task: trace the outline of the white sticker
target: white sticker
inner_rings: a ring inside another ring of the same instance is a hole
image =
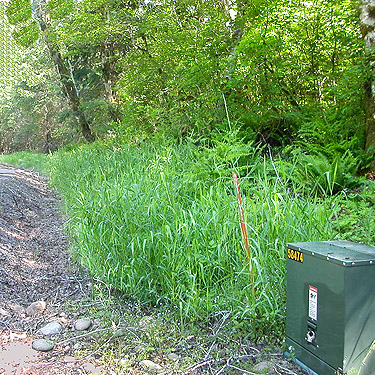
[[[318,320],[318,289],[312,286],[309,286],[309,318],[310,318],[316,321]]]

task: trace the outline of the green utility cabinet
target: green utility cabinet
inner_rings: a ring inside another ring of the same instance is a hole
[[[349,375],[375,375],[375,247],[369,246],[348,241],[324,241],[322,242],[311,242],[291,243],[287,244],[287,307],[286,330],[286,355],[311,374],[326,375],[342,374]]]

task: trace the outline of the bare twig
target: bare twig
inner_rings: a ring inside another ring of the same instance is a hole
[[[274,365],[279,368],[285,373],[289,375],[297,375],[296,373],[278,364]],[[275,370],[277,371],[276,367]]]
[[[219,326],[215,333],[214,334],[215,338],[207,352],[205,356],[204,360],[208,360],[210,353],[213,347],[216,343],[217,342],[218,334],[219,334],[221,329],[223,328],[226,321],[230,315],[231,313],[231,311],[229,311],[222,319],[222,321]]]
[[[113,338],[116,337],[116,333],[114,334],[107,340],[106,340],[104,344],[100,345],[98,349],[88,355],[80,360],[80,361],[84,361],[93,356],[98,352],[106,345],[111,341],[112,341]]]
[[[103,281],[98,278],[93,277],[95,278],[93,278],[94,281],[103,285],[106,287],[108,293],[108,297],[111,298],[112,296],[111,286],[107,284]]]
[[[184,375],[190,374],[198,369],[206,366],[210,366],[214,364],[218,365],[219,364],[226,363],[220,368],[221,369],[214,374],[219,375],[223,373],[227,367],[232,368],[243,373],[253,375],[258,375],[251,372],[240,368],[231,364],[231,362],[236,361],[240,361],[246,359],[253,359],[263,357],[266,355],[260,354],[257,349],[258,354],[249,354],[236,356],[232,356],[227,358],[213,359],[206,360],[199,363],[190,367],[185,370]],[[283,354],[275,353],[270,353],[266,356],[279,357]],[[287,375],[298,375],[292,372],[287,372]],[[279,367],[286,371],[290,371],[289,370],[282,368],[280,365]]]
[[[65,343],[72,341],[89,336],[90,336],[96,333],[103,332],[111,330],[113,330],[113,327],[109,327],[107,328],[99,329],[92,331],[89,332],[85,334],[73,337],[62,341],[57,343],[56,346],[58,346]]]
[[[227,365],[227,366],[243,373],[253,375],[258,375],[258,374],[242,369],[236,366],[234,366],[230,364]]]
[[[187,374],[189,374],[202,367],[204,367],[213,362],[215,361],[212,358],[211,360],[207,360],[195,365],[191,367],[186,370],[185,369],[184,375]]]
[[[116,330],[114,334],[113,333],[113,337],[118,337],[120,332],[124,330],[131,334],[140,340],[140,338],[135,332],[131,331],[129,327],[106,327],[108,328],[99,329],[92,331],[88,332],[88,333],[70,338],[62,341],[56,344],[57,346],[62,344],[89,336],[90,336],[96,333],[108,331],[112,330]]]

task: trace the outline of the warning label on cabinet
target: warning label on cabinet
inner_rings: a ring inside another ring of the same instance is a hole
[[[309,309],[308,313],[309,317],[310,318],[316,321],[318,320],[318,289],[312,286],[309,286],[309,305],[308,309]]]

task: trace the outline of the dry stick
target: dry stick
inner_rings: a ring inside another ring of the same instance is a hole
[[[184,373],[184,375],[189,374],[196,370],[200,368],[208,365],[215,361],[216,360],[211,359],[211,360],[204,361],[187,369]]]
[[[103,332],[111,330],[113,330],[114,327],[106,327],[108,328],[99,329],[92,331],[88,332],[88,333],[70,338],[57,343],[56,346],[58,346],[67,342],[73,341],[77,339],[83,338],[99,332]],[[127,327],[116,327],[116,332],[114,335],[118,334],[119,331],[124,330],[125,330],[135,336],[139,339],[141,338],[137,335],[137,334],[133,332]]]
[[[226,364],[214,375],[218,375],[220,374],[228,367],[235,369],[242,372],[254,375],[258,375],[253,373],[235,366],[231,365],[230,361],[231,362],[233,360],[238,360],[246,358],[255,358],[261,356],[258,354],[256,355],[250,355],[236,356],[230,357],[228,358]]]
[[[217,340],[219,332],[223,328],[225,323],[229,316],[230,316],[231,312],[229,311],[222,319],[222,321],[219,326],[214,335],[215,338],[210,347],[204,359],[207,360],[209,356],[211,351]]]
[[[116,335],[117,334],[113,334],[104,344],[100,345],[98,349],[88,355],[80,360],[79,360],[80,362],[84,361],[93,356],[98,352],[106,345],[110,342],[112,341],[112,340]]]
[[[127,331],[135,336],[139,339],[140,339],[138,335],[131,331],[126,327],[118,327],[116,332],[97,349],[86,356],[84,358],[71,361],[56,361],[59,363],[79,363],[84,361],[96,354],[98,352],[107,344],[114,338],[117,337],[118,332],[123,329]],[[107,331],[114,328],[113,327],[109,327],[111,328],[100,329],[93,331],[83,335],[77,336],[73,338],[62,341],[56,344],[56,346],[57,346],[70,341],[88,336],[95,333],[106,331]],[[51,365],[53,365],[53,363],[47,363],[46,366]]]
[[[253,375],[260,375],[240,368],[232,365],[230,364],[227,365],[227,366],[243,373]]]
[[[62,341],[57,343],[56,346],[58,346],[67,342],[69,342],[78,339],[86,337],[99,332],[103,332],[106,331],[114,329],[112,328],[114,327],[109,327],[107,328],[99,329],[92,331],[89,332],[85,334],[73,337]]]
[[[202,367],[211,365],[213,363],[218,363],[227,362],[224,366],[224,368],[220,369],[218,373],[216,375],[221,373],[227,367],[232,367],[237,369],[242,372],[253,374],[253,373],[241,369],[234,366],[230,364],[231,361],[236,360],[240,360],[248,358],[255,359],[253,358],[258,358],[264,356],[261,354],[245,354],[247,355],[233,356],[232,356],[228,358],[223,358],[215,360],[216,359],[212,359],[205,361],[204,361],[192,366],[185,370],[184,375],[185,375],[189,374],[198,369]],[[269,353],[271,354],[267,354],[267,356],[282,356],[282,354],[274,353]]]
[[[289,375],[297,375],[296,373],[278,364],[276,364],[276,367],[280,368],[283,372]],[[276,370],[275,368],[276,372],[278,372],[277,369]]]
[[[251,251],[249,245],[248,238],[244,216],[242,201],[239,184],[239,179],[236,173],[234,171],[232,174],[234,183],[237,191],[238,197],[238,204],[240,220],[240,224],[242,236],[244,244],[246,250],[246,254],[250,276],[250,279],[252,294],[255,295],[255,287],[254,282],[255,277],[254,276],[254,272],[252,268],[252,261],[251,263],[252,256]]]
[[[104,285],[107,289],[107,291],[110,299],[112,297],[111,286],[110,286],[103,281],[97,278],[93,278],[93,280],[99,283]]]

